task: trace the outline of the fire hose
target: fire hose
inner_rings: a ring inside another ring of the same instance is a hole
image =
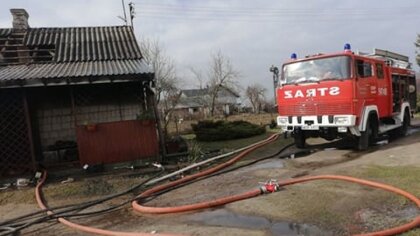
[[[333,175],[321,175],[317,176],[313,176],[297,178],[275,183],[277,182],[271,182],[267,183],[259,189],[252,190],[244,193],[199,203],[180,206],[168,207],[149,207],[141,205],[137,202],[133,202],[133,208],[140,213],[155,213],[176,213],[209,208],[222,205],[236,201],[254,197],[266,193],[272,193],[285,186],[300,183],[317,180],[338,180],[350,182],[377,188],[403,196],[413,202],[420,210],[420,199],[412,194],[398,188],[388,185],[371,181],[356,178],[347,176]],[[400,226],[380,231],[368,233],[360,234],[360,236],[387,235],[393,235],[405,232],[414,228],[420,225],[420,216],[418,216],[410,222]],[[143,193],[143,198],[147,194],[151,194],[162,189],[158,186]]]
[[[57,220],[61,223],[71,228],[82,231],[88,233],[103,235],[118,236],[157,236],[155,235],[162,236],[177,236],[174,234],[154,234],[150,233],[124,232],[114,231],[101,229],[83,225],[74,223],[60,216]],[[35,191],[36,200],[38,204],[41,209],[46,210],[48,215],[53,215],[54,213],[53,211],[49,210],[43,201],[41,194],[41,190],[42,186],[46,179],[47,175],[45,171],[40,181],[37,185]]]
[[[119,232],[95,228],[74,223],[62,217],[58,217],[58,221],[63,224],[75,229],[85,232],[89,233],[105,235],[130,236],[134,236],[151,235],[146,233],[135,233]],[[258,148],[274,141],[278,138],[279,134],[275,134],[267,138],[267,139],[248,146],[244,149],[245,148],[238,149],[232,153],[239,151],[238,150],[243,151],[240,155],[222,164],[217,166],[216,171],[224,168],[234,163],[245,156],[245,155]],[[46,171],[41,180],[37,185],[35,190],[36,192],[36,198],[37,202],[41,209],[47,211],[47,214],[53,216],[55,212],[48,210],[47,205],[45,205],[41,196],[41,192],[42,186],[45,181],[46,177]],[[227,155],[222,155],[212,159],[221,158]],[[166,175],[165,179],[173,175],[171,174],[167,176]],[[202,165],[208,162],[204,162],[199,164]],[[199,165],[194,165],[195,168]],[[158,234],[161,235],[168,235],[166,234]],[[156,233],[152,235],[157,235]]]
[[[144,213],[171,213],[187,211],[212,207],[221,205],[236,201],[258,196],[264,193],[269,193],[277,191],[280,187],[314,180],[329,179],[347,181],[382,189],[391,192],[398,194],[408,199],[413,202],[420,208],[420,200],[415,196],[405,191],[389,185],[379,183],[346,176],[330,175],[320,175],[293,179],[276,183],[269,182],[260,188],[243,193],[214,200],[188,205],[172,207],[149,207],[141,205],[136,201],[132,201],[132,206],[136,211]],[[241,159],[249,153],[257,148],[276,140],[278,134],[270,137],[266,140],[244,151],[237,156],[223,163],[211,168],[195,174],[187,176],[181,179],[154,187],[140,194],[139,198],[142,199],[177,185],[191,181],[202,176],[209,175],[233,164]],[[60,217],[58,221],[70,227],[89,233],[106,235],[127,236],[133,236],[152,235],[145,233],[139,233],[119,232],[94,228],[89,226],[80,225],[69,221]],[[416,227],[420,226],[420,215],[412,221],[406,224],[393,228],[371,233],[360,234],[364,236],[369,235],[392,235],[405,232]],[[36,191],[36,195],[37,201],[41,208],[47,210],[47,208],[43,202],[40,194],[42,185],[45,180],[46,176],[45,174],[37,186]],[[53,215],[53,211],[47,211],[49,215]]]

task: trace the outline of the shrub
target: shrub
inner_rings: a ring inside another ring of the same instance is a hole
[[[270,125],[269,123],[269,128],[272,129],[276,128],[277,126],[277,122],[273,119],[272,118]]]
[[[200,121],[196,124],[192,124],[192,127],[198,141],[211,141],[226,140],[244,138],[262,134],[266,131],[264,126],[260,126],[244,121],[234,121],[230,122],[226,121],[211,121],[207,120],[203,121]]]

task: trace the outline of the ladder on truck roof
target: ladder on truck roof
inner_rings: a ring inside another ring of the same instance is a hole
[[[405,69],[411,69],[411,64],[409,61],[409,57],[400,54],[385,50],[375,48],[373,53],[368,55],[367,56],[384,60],[387,65],[390,66]]]

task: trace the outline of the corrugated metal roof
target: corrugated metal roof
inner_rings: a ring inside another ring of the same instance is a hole
[[[83,62],[61,63],[38,64],[18,65],[0,67],[0,82],[4,81],[13,80],[44,79],[53,78],[70,78],[74,77],[97,76],[131,75],[152,73],[150,67],[142,60],[116,60],[114,61],[97,61]]]
[[[194,98],[183,98],[185,99],[181,99],[177,105],[175,107],[176,109],[189,108],[203,107],[205,105],[204,102],[205,101],[201,101]]]
[[[56,45],[54,61],[59,62],[87,61],[104,60],[135,59],[140,59],[142,56],[131,27],[127,26],[111,26],[107,27],[83,27],[61,28],[31,28],[26,34],[24,41],[24,45],[28,46],[51,45]]]
[[[0,37],[5,37],[9,36],[12,31],[12,29],[10,28],[0,28]]]
[[[68,78],[98,76],[113,76],[124,75],[147,74],[153,73],[149,65],[144,62],[132,28],[128,26],[108,26],[106,27],[80,27],[58,28],[31,28],[27,30],[22,42],[23,46],[26,46],[28,50],[43,48],[44,51],[49,50],[51,55],[54,55],[51,61],[47,62],[38,62],[29,60],[30,63],[19,62],[12,65],[5,62],[6,66],[0,66],[0,87],[8,86],[16,82],[24,80],[35,80],[25,84],[35,84],[39,79],[58,78]],[[13,33],[13,29],[0,29],[0,39],[7,40],[10,34]],[[6,41],[3,47],[9,47]],[[83,80],[88,80],[88,78],[83,78]],[[13,47],[8,51],[14,50]]]
[[[182,93],[187,97],[199,97],[210,94],[209,93],[208,87],[203,89],[191,89],[181,90]],[[222,88],[219,92],[219,93],[224,92],[224,93],[228,93],[234,96],[239,97],[238,93],[235,92],[231,89],[224,86],[222,86]]]
[[[208,95],[209,93],[209,92],[207,88],[205,89],[193,89],[181,90],[182,93],[185,94],[186,97],[194,97]]]

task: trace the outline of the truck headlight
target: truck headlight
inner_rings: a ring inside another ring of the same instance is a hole
[[[334,123],[338,125],[346,125],[350,124],[350,118],[348,117],[335,117],[334,119]]]
[[[288,123],[288,118],[286,117],[280,117],[277,119],[278,125],[282,126],[280,125],[287,125]]]

